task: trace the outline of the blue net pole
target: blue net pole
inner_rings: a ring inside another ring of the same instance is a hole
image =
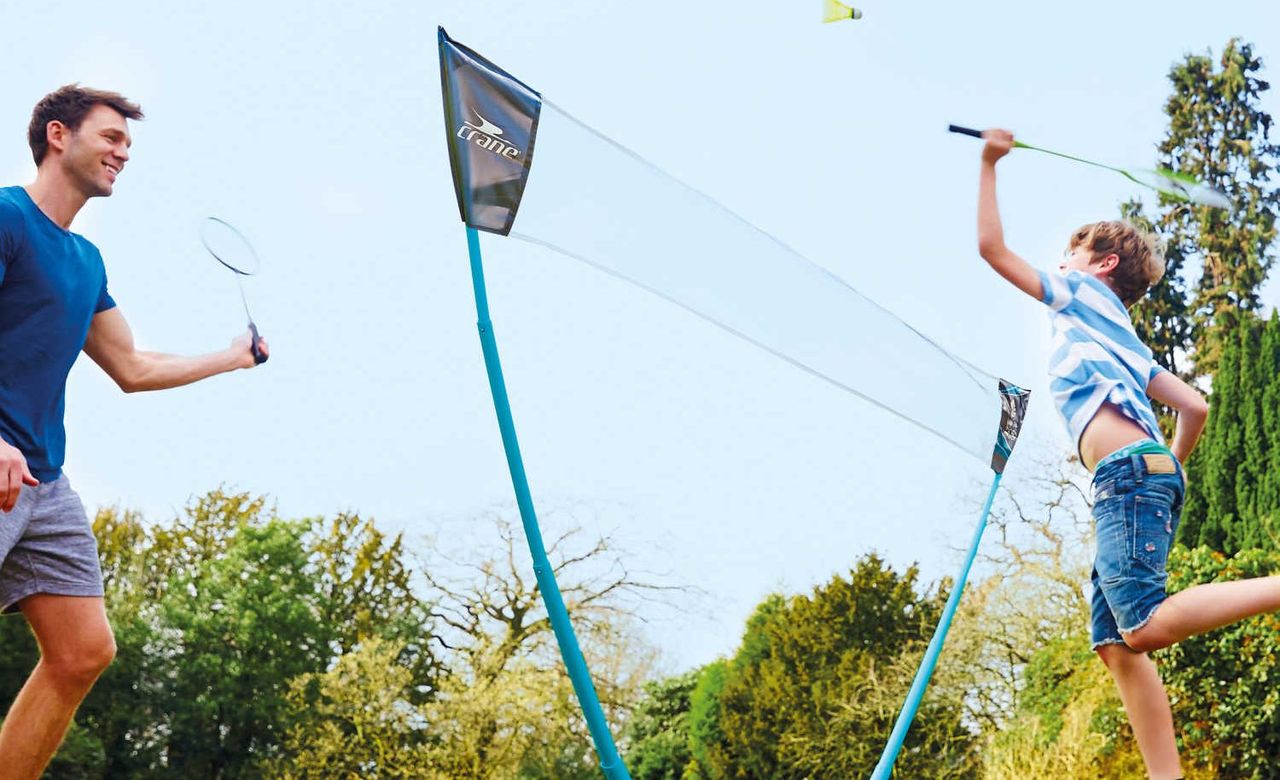
[[[996,473],[964,563],[955,583],[938,625],[915,677],[911,688],[879,761],[870,780],[889,780],[894,765],[936,665],[963,592],[970,570],[975,559],[996,494],[1002,478],[1002,473]]]
[[[609,780],[630,780],[630,776],[618,753],[579,645],[544,546],[523,464],[489,313],[478,233],[474,228],[467,227],[467,237],[478,318],[478,327],[493,400],[525,534],[534,563],[535,574],[561,654],[591,734],[604,775]]]

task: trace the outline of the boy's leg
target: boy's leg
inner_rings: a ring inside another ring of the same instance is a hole
[[[1256,615],[1280,610],[1280,575],[1243,580],[1202,584],[1179,592],[1169,597],[1162,603],[1144,626],[1123,636],[1129,647],[1138,652],[1145,652],[1166,647],[1182,640],[1238,621]]]
[[[0,730],[0,780],[24,780],[38,778],[58,747],[77,708],[100,674],[114,657],[115,645],[101,597],[85,597],[38,594],[22,600],[21,609],[36,635],[42,656],[14,702]]]
[[[1115,681],[1150,777],[1154,780],[1175,780],[1182,777],[1169,701],[1154,663],[1146,654],[1136,652],[1121,644],[1106,644],[1098,647],[1096,651]]]

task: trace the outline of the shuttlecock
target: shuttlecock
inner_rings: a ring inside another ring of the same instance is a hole
[[[836,0],[824,0],[823,22],[827,23],[851,19],[856,20],[862,18],[862,13],[860,10],[844,4]]]

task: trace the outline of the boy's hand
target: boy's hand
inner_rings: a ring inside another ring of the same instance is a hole
[[[981,134],[985,142],[979,176],[978,219],[978,245],[979,253],[997,273],[1016,287],[1037,300],[1043,301],[1044,292],[1038,271],[1006,246],[1003,231],[996,195],[996,162],[1013,148],[1013,134],[1003,129],[988,129]]]
[[[1174,437],[1169,447],[1178,460],[1185,465],[1205,426],[1209,411],[1208,403],[1198,389],[1192,387],[1171,372],[1160,370],[1150,379],[1147,389],[1148,396],[1178,411]]]
[[[1009,153],[1013,146],[1014,136],[1010,131],[993,128],[983,131],[982,136],[985,141],[982,157],[985,163],[993,165],[1001,158]]]

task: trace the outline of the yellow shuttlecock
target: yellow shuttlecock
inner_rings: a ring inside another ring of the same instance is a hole
[[[863,16],[860,10],[844,4],[836,0],[824,0],[824,11],[823,22],[827,23],[851,19],[859,19]]]

